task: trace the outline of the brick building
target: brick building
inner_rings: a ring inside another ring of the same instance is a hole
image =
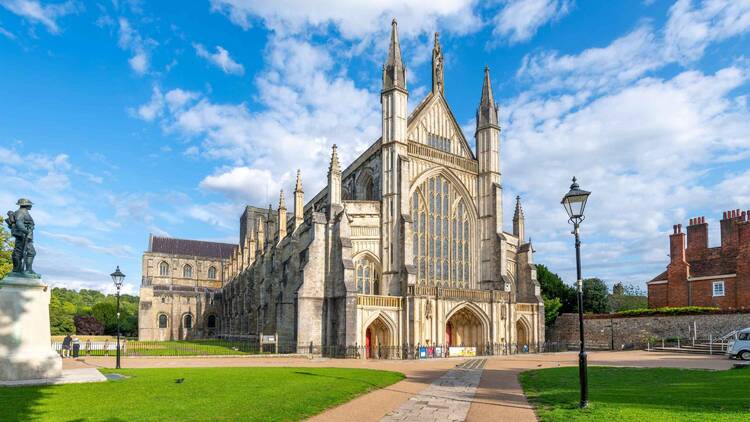
[[[675,225],[670,236],[670,262],[665,271],[647,283],[649,307],[712,306],[728,309],[750,309],[750,211],[737,210],[725,211],[720,222],[721,244],[717,247],[708,248],[708,225],[704,217],[692,218],[685,234],[681,224]]]

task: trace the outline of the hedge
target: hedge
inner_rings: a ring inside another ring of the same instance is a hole
[[[672,307],[650,308],[629,310],[608,314],[587,314],[585,318],[596,319],[601,319],[625,317],[658,316],[694,315],[711,314],[720,314],[731,313],[748,312],[745,310],[725,310],[715,307],[686,306],[688,307]]]

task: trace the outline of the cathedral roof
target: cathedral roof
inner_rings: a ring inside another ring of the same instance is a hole
[[[151,235],[149,246],[149,252],[191,256],[195,256],[220,259],[229,259],[234,251],[238,246],[233,244],[193,240],[156,236]]]

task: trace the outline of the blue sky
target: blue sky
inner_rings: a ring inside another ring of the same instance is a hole
[[[140,282],[140,257],[150,233],[236,243],[242,205],[276,203],[279,189],[291,190],[296,169],[301,167],[308,200],[322,187],[331,144],[338,143],[345,166],[380,135],[379,89],[391,17],[398,19],[412,108],[429,91],[432,32],[439,31],[445,58],[446,96],[471,143],[484,66],[489,65],[502,120],[502,165],[507,230],[515,196],[521,194],[537,260],[573,281],[573,244],[559,199],[567,190],[571,176],[578,175],[583,188],[593,191],[582,233],[584,240],[584,275],[641,284],[666,266],[670,226],[696,216],[707,216],[713,244],[718,244],[718,220],[725,209],[750,208],[750,113],[747,102],[750,91],[750,1],[638,1],[616,2],[549,0],[488,1],[301,1],[218,0],[186,2],[0,0],[0,203],[10,210],[19,196],[30,197],[36,204],[38,270],[56,286],[111,290],[108,274],[119,264],[128,276],[126,290],[135,294]]]

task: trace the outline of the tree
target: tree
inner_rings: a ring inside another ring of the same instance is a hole
[[[545,308],[545,323],[548,327],[553,324],[559,314],[563,312],[573,312],[576,308],[576,301],[575,290],[571,287],[565,284],[558,274],[552,272],[545,266],[541,264],[536,264],[537,274],[537,279],[540,284],[541,292],[544,300]]]
[[[12,253],[14,246],[14,242],[12,237],[6,227],[4,219],[1,215],[0,218],[0,279],[2,279],[9,273],[10,273],[13,267],[12,260]]]
[[[76,333],[80,335],[100,335],[104,334],[104,325],[100,322],[94,317],[89,315],[78,315],[74,317],[74,322],[76,329]]]
[[[609,312],[608,289],[604,281],[598,278],[589,278],[583,280],[583,304],[584,312],[589,312],[598,314]]]
[[[49,311],[50,315],[50,327],[52,335],[76,334],[75,325],[73,319],[73,315],[66,313],[64,309],[64,305],[58,297],[54,295],[54,288],[53,290],[53,294],[50,301]]]
[[[544,298],[545,316],[545,326],[551,326],[554,322],[559,314],[562,307],[561,302],[559,298],[555,297],[556,298]]]
[[[613,287],[613,292],[608,298],[610,310],[612,312],[619,312],[628,310],[643,309],[648,307],[648,301],[646,293],[639,287],[632,285],[625,285],[621,282],[617,282]]]

